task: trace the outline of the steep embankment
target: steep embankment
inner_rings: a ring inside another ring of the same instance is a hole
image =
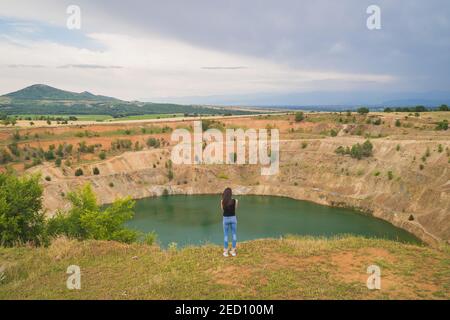
[[[168,180],[168,169],[169,149],[148,150],[137,152],[130,152],[99,162],[82,165],[85,177],[74,177],[73,169],[62,169],[49,165],[35,167],[29,171],[42,171],[43,177],[50,176],[52,181],[44,181],[44,204],[50,213],[67,205],[64,195],[85,182],[91,182],[102,204],[112,202],[116,197],[129,195],[136,198],[160,195],[166,190],[171,194],[187,194],[220,193],[226,185],[233,187],[236,193],[286,196],[327,205],[354,207],[386,220],[413,233],[428,243],[435,244],[440,240],[448,241],[450,237],[450,174],[446,148],[450,147],[447,141],[373,139],[374,156],[359,161],[348,156],[337,155],[334,151],[339,146],[349,146],[365,140],[354,137],[337,137],[333,138],[302,140],[284,140],[281,144],[280,175],[261,177],[259,166],[209,165],[192,166],[184,165],[173,165],[174,179]],[[91,175],[94,167],[99,167],[100,175]],[[425,160],[421,159],[429,149],[429,155]],[[439,143],[443,149],[438,150]]]
[[[162,250],[158,247],[139,244],[126,245],[114,242],[84,241],[57,239],[49,248],[0,248],[0,266],[4,267],[4,279],[0,284],[0,299],[450,299],[450,257],[448,247],[436,248],[404,244],[391,241],[348,237],[330,240],[288,237],[283,239],[259,240],[239,244],[238,256],[225,258],[221,254],[221,247],[212,245],[184,248],[180,250]],[[74,264],[79,265],[81,273],[81,290],[70,290],[66,289],[67,267]],[[381,290],[367,290],[367,267],[374,264],[381,268]]]

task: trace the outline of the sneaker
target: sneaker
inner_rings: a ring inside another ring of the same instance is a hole
[[[223,254],[224,257],[228,257],[229,256],[228,251],[227,249],[224,249]]]
[[[235,257],[237,253],[236,254],[236,249],[233,249],[231,250],[231,254],[234,258]]]

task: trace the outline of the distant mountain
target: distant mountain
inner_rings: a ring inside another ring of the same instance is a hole
[[[84,100],[95,101],[120,101],[120,100],[113,98],[99,95],[95,95],[89,92],[85,91],[81,93],[77,93],[63,90],[52,87],[47,85],[41,84],[35,84],[20,90],[7,94],[2,97],[4,97],[21,100],[63,100],[80,101]]]
[[[49,86],[41,84],[37,84],[25,88],[15,92],[0,96],[0,113],[7,115],[45,115],[49,114],[56,115],[85,115],[89,114],[104,115],[110,115],[114,117],[122,117],[134,115],[157,114],[174,114],[197,115],[202,114],[207,115],[248,114],[255,113],[252,111],[194,105],[184,105],[169,103],[161,103],[141,102],[135,101],[131,102],[94,94],[86,91],[78,93],[62,90]]]
[[[392,107],[400,106],[400,107],[404,106],[408,107],[409,106],[417,106],[421,105],[429,107],[437,107],[443,104],[450,104],[450,98],[445,98],[440,100],[424,99],[406,99],[392,100],[383,102],[384,107],[385,106]]]

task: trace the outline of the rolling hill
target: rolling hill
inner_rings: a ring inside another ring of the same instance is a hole
[[[95,95],[87,91],[81,93],[77,93],[63,90],[52,87],[47,85],[41,84],[35,84],[14,92],[4,95],[4,97],[10,98],[14,100],[71,100],[80,101],[84,100],[95,101],[120,101],[120,100],[113,98],[99,95]]]
[[[204,114],[206,115],[247,114],[255,113],[251,111],[233,109],[222,107],[210,107],[195,105],[186,105],[166,103],[136,102],[123,101],[116,98],[93,94],[87,91],[79,93],[67,91],[42,84],[35,84],[17,91],[0,96],[0,113],[7,115],[21,115],[25,114],[42,115],[109,115],[115,117],[120,117],[150,114],[172,114],[179,113],[187,115],[193,115]]]

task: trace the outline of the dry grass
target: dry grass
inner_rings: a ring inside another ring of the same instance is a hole
[[[140,244],[126,245],[114,242],[90,241],[80,242],[63,238],[56,239],[49,248],[34,248],[24,247],[0,249],[0,265],[5,267],[5,279],[0,285],[0,299],[7,299],[450,299],[450,251],[447,245],[439,249],[382,240],[347,237],[329,240],[323,239],[288,237],[284,239],[259,240],[242,243],[236,258],[223,258],[220,246],[189,247],[176,251],[162,250],[158,247]],[[372,264],[380,266],[382,273],[382,288],[378,291],[371,291],[366,288],[366,268]],[[82,286],[81,290],[68,290],[65,285],[67,277],[66,270],[70,264],[80,265]]]

